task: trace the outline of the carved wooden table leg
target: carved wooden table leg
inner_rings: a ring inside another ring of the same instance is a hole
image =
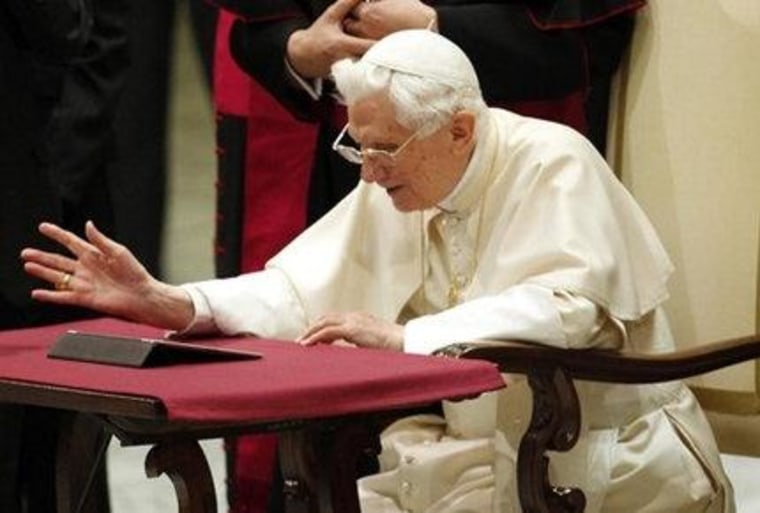
[[[522,438],[518,455],[517,469],[518,489],[521,503],[524,513],[581,513],[585,507],[586,501],[582,491],[574,488],[563,488],[552,486],[548,477],[548,461],[546,450],[569,451],[576,444],[580,431],[580,408],[576,390],[571,378],[559,367],[533,369],[527,374],[533,395],[533,411],[529,428]]]
[[[194,440],[179,440],[162,442],[154,446],[149,452],[146,458],[146,474],[152,478],[165,473],[171,479],[178,499],[179,513],[217,513],[216,497],[211,474],[206,458],[198,442]]]

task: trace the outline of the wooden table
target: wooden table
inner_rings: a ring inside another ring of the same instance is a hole
[[[305,348],[286,342],[245,338],[193,341],[209,345],[261,353],[261,360],[214,363],[198,363],[139,369],[47,358],[49,347],[67,330],[141,337],[161,337],[164,333],[149,327],[107,318],[29,329],[0,332],[0,402],[56,408],[71,413],[62,417],[57,458],[57,497],[59,513],[75,513],[80,502],[81,470],[75,469],[78,420],[83,414],[95,417],[125,445],[152,444],[146,460],[146,472],[151,478],[167,473],[174,485],[181,513],[217,513],[212,476],[197,440],[264,431],[281,431],[280,455],[285,481],[286,501],[289,511],[359,513],[355,483],[357,462],[365,448],[373,446],[374,434],[391,420],[436,404],[441,400],[471,397],[504,386],[497,368],[488,362],[425,357],[380,351],[324,346]]]

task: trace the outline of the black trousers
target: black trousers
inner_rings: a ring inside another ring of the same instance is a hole
[[[57,513],[56,496],[56,465],[64,463],[56,460],[61,422],[73,422],[77,437],[67,441],[73,458],[67,458],[69,482],[71,486],[73,500],[78,504],[90,476],[94,471],[94,478],[80,513],[106,513],[110,510],[105,460],[99,457],[108,439],[98,422],[93,418],[58,410],[20,405],[0,404],[0,505],[3,513]]]

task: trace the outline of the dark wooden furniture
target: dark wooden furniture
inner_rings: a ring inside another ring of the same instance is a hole
[[[499,371],[526,374],[534,394],[534,410],[529,429],[523,437],[518,455],[518,490],[525,513],[581,513],[586,503],[581,490],[553,487],[547,476],[547,450],[569,450],[578,439],[580,412],[573,379],[620,383],[647,383],[681,379],[760,357],[760,334],[666,354],[645,355],[595,350],[569,350],[516,342],[482,342],[449,346],[442,354],[458,357],[458,361],[434,360],[443,364],[465,364],[467,368],[445,367],[443,374],[427,368],[432,359],[413,360],[410,356],[378,353],[367,360],[390,358],[404,366],[374,365],[384,377],[383,386],[356,376],[343,376],[341,369],[363,354],[338,348],[304,349],[272,342],[252,348],[264,354],[261,361],[226,364],[222,373],[243,389],[243,403],[234,403],[235,408],[216,411],[214,401],[199,393],[219,379],[219,367],[179,368],[173,371],[110,368],[99,365],[51,360],[44,357],[54,338],[72,325],[0,333],[0,401],[52,408],[61,411],[57,468],[58,513],[77,513],[91,477],[75,465],[83,440],[92,439],[104,452],[107,440],[81,435],[95,424],[127,445],[151,444],[145,467],[149,476],[168,475],[174,484],[181,513],[216,513],[215,495],[208,465],[197,442],[201,439],[275,430],[281,433],[281,455],[289,513],[359,513],[355,484],[357,464],[366,451],[377,451],[377,432],[391,420],[430,407],[441,399],[472,396],[502,386]],[[316,373],[306,388],[291,382],[290,401],[277,401],[251,385],[266,386],[294,366],[302,373],[322,371],[334,365],[339,379],[321,394],[313,395],[313,387],[329,374]],[[76,322],[75,328],[130,335],[156,335],[157,331],[112,320]],[[192,378],[182,396],[161,393],[162,382]],[[341,397],[359,387],[354,404]],[[262,375],[250,382],[240,380],[251,372]],[[474,382],[451,386],[458,376]],[[56,377],[50,373],[63,368],[66,372]],[[325,405],[311,404],[321,396]],[[337,401],[344,409],[334,409]]]
[[[527,376],[533,395],[533,412],[529,428],[522,438],[518,453],[518,490],[523,513],[581,513],[586,505],[582,490],[555,487],[548,480],[548,451],[566,451],[571,449],[577,441],[581,420],[578,399],[573,380],[583,380],[612,383],[642,384],[684,379],[749,360],[760,358],[760,333],[755,335],[707,344],[690,349],[655,355],[587,349],[583,350],[561,349],[521,342],[484,342],[451,345],[439,353],[444,356],[485,360],[496,363],[502,372],[523,374]]]
[[[204,342],[219,347],[255,351],[262,356],[257,360],[178,365],[170,367],[139,369],[47,358],[47,353],[57,337],[68,330],[130,336],[161,337],[161,331],[108,318],[47,327],[0,332],[0,402],[57,409],[60,434],[56,458],[56,486],[58,513],[77,513],[83,503],[93,474],[77,464],[84,444],[97,444],[96,452],[104,453],[109,437],[89,436],[94,428],[116,436],[124,445],[151,444],[145,468],[150,477],[167,474],[175,486],[180,513],[218,513],[210,470],[197,440],[266,431],[282,432],[281,456],[290,511],[316,513],[360,513],[355,483],[357,463],[366,447],[372,448],[371,437],[392,419],[417,412],[447,398],[466,398],[504,386],[496,365],[481,361],[453,361],[395,353],[324,346],[305,348],[288,342],[250,339],[220,339]]]

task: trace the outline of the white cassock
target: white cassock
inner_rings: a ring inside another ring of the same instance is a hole
[[[197,311],[192,331],[218,329],[225,333],[251,333],[270,338],[295,338],[321,314],[337,311],[364,311],[405,325],[405,351],[426,354],[450,343],[483,339],[523,339],[561,347],[619,347],[642,352],[668,351],[675,347],[660,304],[666,300],[671,264],[650,223],[598,153],[582,136],[563,126],[491,108],[464,176],[453,192],[436,208],[412,214],[398,212],[382,188],[364,183],[268,263],[266,271],[187,285]],[[652,385],[613,385],[578,382],[583,421],[581,438],[572,452],[552,455],[550,471],[554,485],[580,486],[588,498],[586,512],[733,512],[732,489],[722,469],[713,435],[694,397],[681,382]],[[444,416],[416,416],[394,423],[382,435],[381,473],[360,479],[360,496],[364,512],[520,512],[516,494],[515,468],[516,448],[530,418],[530,391],[522,378],[513,376],[506,389],[471,401],[444,404]]]

